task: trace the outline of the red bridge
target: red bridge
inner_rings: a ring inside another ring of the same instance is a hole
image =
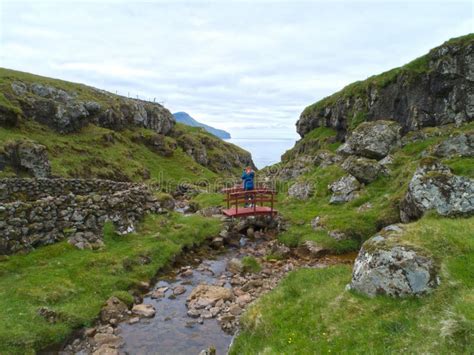
[[[228,207],[222,211],[225,216],[232,217],[243,217],[261,215],[269,215],[272,217],[277,214],[277,210],[274,209],[276,191],[266,188],[258,187],[253,190],[244,191],[242,187],[238,186],[238,187],[223,189],[222,192],[226,195],[224,199]]]

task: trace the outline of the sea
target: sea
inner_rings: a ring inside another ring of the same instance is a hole
[[[236,145],[250,152],[252,155],[253,160],[258,169],[261,169],[267,166],[280,162],[282,153],[293,147],[296,141],[295,139],[275,138],[232,138],[230,139],[226,139],[226,141]]]

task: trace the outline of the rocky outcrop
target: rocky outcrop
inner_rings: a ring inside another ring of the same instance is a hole
[[[373,181],[383,172],[383,168],[377,161],[373,159],[369,159],[361,157],[349,156],[342,165],[342,168],[347,172],[356,178],[359,182],[367,184]]]
[[[37,178],[48,178],[51,174],[51,168],[47,152],[46,147],[40,144],[27,140],[15,140],[7,143],[4,147],[4,159],[5,163],[12,166],[17,173],[26,172]]]
[[[408,222],[420,218],[426,210],[434,209],[440,214],[444,216],[469,216],[474,214],[474,180],[466,177],[453,175],[450,169],[440,163],[436,160],[427,158],[423,161],[417,169],[409,184],[408,192],[400,205],[400,217],[403,222]]]
[[[361,185],[356,178],[351,175],[347,175],[342,177],[333,183],[328,186],[329,190],[333,193],[330,199],[330,203],[334,204],[348,202],[354,199],[358,196],[358,191],[361,187]]]
[[[292,185],[288,190],[288,195],[293,198],[295,198],[301,200],[306,200],[310,198],[313,194],[313,185],[309,182],[300,182]]]
[[[176,139],[177,144],[185,153],[191,157],[198,163],[207,167],[211,170],[218,173],[225,171],[232,171],[237,168],[240,169],[246,166],[250,166],[256,169],[251,157],[250,153],[242,149],[231,144],[216,138],[203,130],[192,135],[188,134],[186,130],[177,128],[172,132],[172,136]]]
[[[68,237],[70,243],[81,249],[93,249],[103,247],[102,231],[105,221],[112,221],[117,228],[118,233],[122,234],[134,231],[135,225],[149,212],[162,212],[161,205],[145,185],[107,182],[100,180],[80,180],[76,179],[69,182],[64,179],[41,179],[39,184],[36,179],[1,179],[0,184],[0,194],[5,202],[0,202],[0,254],[11,254],[20,251],[27,251],[42,245],[51,244]],[[9,192],[14,192],[18,198],[23,198],[13,202]],[[44,193],[40,191],[41,186],[52,186],[58,184],[55,188],[46,188]],[[97,188],[94,192],[90,192],[95,183]],[[70,188],[61,192],[61,188],[66,186]],[[104,190],[106,186],[110,186],[108,190]]]
[[[6,93],[7,99],[13,104],[20,108],[20,117],[37,121],[50,127],[60,133],[69,133],[77,131],[82,127],[90,123],[115,130],[121,130],[128,127],[144,127],[162,134],[168,134],[175,124],[174,118],[170,112],[161,105],[157,103],[123,97],[89,87],[76,85],[76,89],[64,90],[61,84],[56,85],[33,82],[13,81],[11,85],[12,93]],[[91,101],[85,97],[94,97],[96,101]]]
[[[401,126],[395,122],[383,120],[372,122],[365,122],[360,124],[352,133],[347,140],[337,151],[344,155],[356,155],[368,158],[377,159],[382,159],[400,144],[400,137]]]
[[[474,157],[474,131],[469,132],[457,134],[450,137],[434,147],[432,150],[432,154],[437,157]]]
[[[425,127],[472,121],[474,117],[474,35],[469,35],[451,40],[432,50],[426,55],[404,66],[350,85],[339,92],[308,107],[303,111],[297,124],[297,131],[303,137],[316,127],[332,127],[338,131],[338,136],[342,138],[361,121],[370,121],[385,119],[396,121],[402,126],[403,132],[415,130]]]
[[[439,285],[438,268],[432,258],[425,250],[409,245],[400,244],[399,240],[404,230],[396,225],[387,227],[378,234],[366,241],[363,245],[354,264],[352,278],[349,288],[372,297],[378,295],[387,295],[397,297],[402,297],[427,294]]]

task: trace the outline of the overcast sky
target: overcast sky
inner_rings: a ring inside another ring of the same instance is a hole
[[[449,38],[473,32],[473,3],[469,1],[460,2],[406,1],[400,2],[362,1],[204,1],[200,2],[164,1],[131,2],[127,1],[61,2],[57,1],[27,2],[0,0],[0,66],[83,83],[124,95],[143,98],[155,98],[172,111],[185,111],[202,122],[230,131],[234,137],[296,137],[295,123],[304,107],[340,89],[346,84],[401,65],[421,55]]]

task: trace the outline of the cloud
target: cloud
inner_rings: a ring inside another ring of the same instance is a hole
[[[472,6],[470,2],[428,3],[424,1],[386,2],[374,1],[312,1],[293,2],[271,1],[189,2],[153,1],[133,3],[122,1],[87,2],[31,1],[22,2],[4,1],[1,6],[0,33],[1,66],[84,83],[121,94],[164,102],[171,111],[185,111],[203,122],[228,130],[235,136],[258,134],[264,129],[267,136],[296,136],[294,125],[304,107],[340,89],[349,83],[406,63],[449,38],[473,32]]]

